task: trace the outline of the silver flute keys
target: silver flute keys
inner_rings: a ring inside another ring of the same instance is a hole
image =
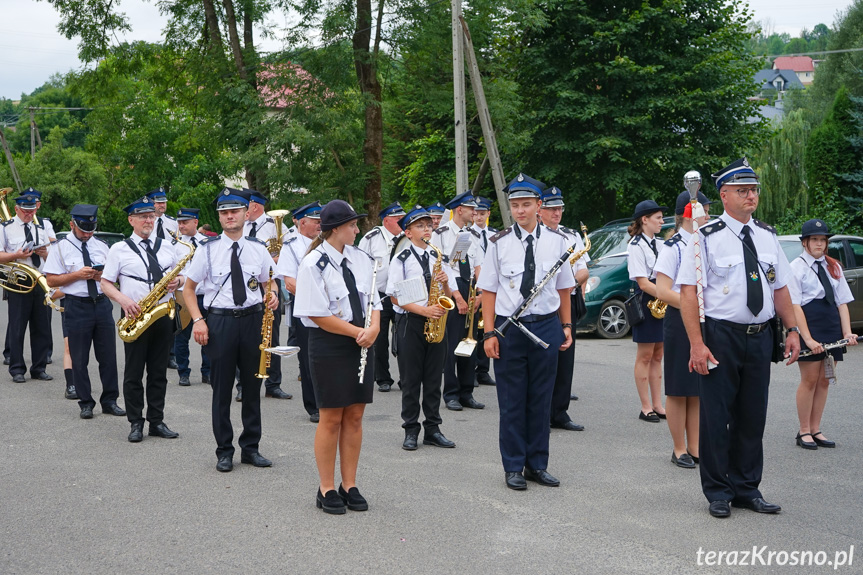
[[[364,328],[368,329],[370,326],[374,300],[374,295],[377,290],[376,285],[376,276],[378,267],[378,263],[377,259],[374,259],[374,266],[371,287],[372,294],[370,295],[367,307]],[[368,348],[364,347],[361,350],[360,362],[358,375],[360,384],[364,384],[364,373],[367,362]]]

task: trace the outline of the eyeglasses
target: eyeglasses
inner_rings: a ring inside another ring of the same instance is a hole
[[[143,220],[153,220],[157,219],[155,215],[156,214],[149,213],[147,214],[135,214],[135,217],[137,217]]]
[[[744,199],[748,197],[750,194],[754,194],[756,197],[760,196],[760,187],[753,187],[735,188],[734,190],[740,198]]]

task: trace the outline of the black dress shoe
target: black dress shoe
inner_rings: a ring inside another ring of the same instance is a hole
[[[667,415],[664,413],[662,413],[654,412],[659,419],[662,420],[663,420],[667,419]]]
[[[693,461],[694,463],[699,464],[700,458],[691,454],[692,453],[687,452],[690,457]]]
[[[695,462],[689,454],[685,453],[678,457],[672,452],[671,462],[682,468],[690,469],[694,469],[696,467]]]
[[[447,409],[455,411],[461,411],[463,408],[461,404],[458,400],[451,400],[446,402],[446,405]]]
[[[279,387],[274,387],[265,391],[265,397],[270,397],[280,399],[292,399],[293,395],[288,393],[284,391]]]
[[[572,431],[582,431],[585,429],[583,425],[577,424],[572,421],[568,421],[562,424],[552,424],[551,427],[561,429]]]
[[[150,424],[148,435],[152,436],[156,436],[168,439],[178,438],[179,434],[171,430],[162,422],[155,425]]]
[[[405,450],[412,451],[418,448],[417,440],[418,442],[418,435],[414,434],[408,434],[405,438],[402,447]]]
[[[835,448],[836,444],[834,441],[825,439],[820,439],[816,436],[822,435],[820,431],[817,431],[811,434],[815,442],[819,447],[830,448]]]
[[[320,419],[319,411],[314,413],[310,414],[309,418],[310,422],[315,423],[319,423]]]
[[[818,450],[818,444],[813,441],[807,441],[802,438],[813,435],[809,433],[805,434],[798,433],[796,437],[796,444],[801,447],[805,449],[812,450]]]
[[[364,511],[368,510],[368,504],[364,497],[359,492],[357,487],[353,487],[346,491],[342,487],[341,483],[338,490],[339,495],[349,509],[353,511]]]
[[[452,448],[457,447],[455,443],[447,439],[442,433],[438,431],[430,435],[425,435],[423,441],[423,445],[433,445],[438,447],[447,448]]]
[[[730,516],[731,512],[729,501],[723,500],[718,500],[710,503],[709,508],[709,514],[714,517],[721,518],[725,518]]]
[[[235,401],[240,402],[242,401],[243,394],[242,393],[242,389],[238,389],[237,392],[235,399]]]
[[[131,431],[128,437],[128,442],[141,442],[143,439],[143,430],[144,422],[136,422],[131,424]]]
[[[387,392],[391,391],[392,385],[388,383],[383,383],[378,386],[378,391],[381,392]]]
[[[571,394],[570,399],[572,401],[578,401],[578,396],[574,394]]]
[[[167,366],[169,370],[170,369],[177,370],[178,366],[175,359],[174,358],[170,358]]]
[[[766,502],[762,497],[759,497],[748,500],[732,500],[732,506],[736,507],[749,509],[758,513],[773,514],[781,511],[781,506]]]
[[[115,403],[108,403],[102,405],[102,412],[106,414],[117,416],[126,416],[126,411],[121,408]]]
[[[491,378],[488,374],[481,374],[476,377],[476,382],[480,385],[496,386],[495,380]]]
[[[80,419],[93,419],[93,407],[88,405],[87,405],[80,408]]]
[[[505,481],[506,485],[509,489],[516,490],[527,490],[527,485],[525,479],[521,472],[505,472]]]
[[[317,508],[322,509],[325,513],[332,514],[346,514],[346,505],[335,489],[327,492],[325,496],[321,494],[320,488],[319,487],[316,498],[316,504]]]
[[[181,376],[179,379],[179,385],[182,386],[189,386],[191,385],[190,380],[188,376]]]
[[[558,487],[560,484],[559,480],[550,474],[545,470],[532,470],[528,468],[525,468],[524,473],[524,478],[527,480],[533,481],[543,486]]]
[[[51,356],[49,356],[46,361],[46,364],[50,364],[49,365],[53,363],[53,360]]]
[[[226,455],[218,458],[218,461],[216,467],[217,471],[222,472],[228,472],[232,471],[233,467],[232,457]]]
[[[485,408],[485,404],[481,403],[477,401],[472,397],[465,401],[461,402],[462,406],[467,408],[480,410]]]
[[[660,420],[659,416],[653,411],[646,413],[639,411],[639,419],[649,422],[659,422]]]
[[[68,385],[64,393],[64,397],[67,399],[74,400],[79,399],[74,385]]]
[[[11,363],[9,358],[4,358],[3,363],[3,365],[10,365],[10,363]]]
[[[13,382],[18,383],[24,383],[26,380],[23,374],[16,374],[14,375],[13,376]]]
[[[203,375],[201,376],[202,384],[208,384],[210,383],[208,375]]]
[[[272,466],[272,461],[264,457],[258,452],[254,452],[250,453],[241,453],[241,462],[243,463],[250,464],[256,467],[268,467]]]
[[[34,380],[46,381],[50,381],[54,379],[53,376],[50,375],[45,372],[40,372],[38,373],[32,373],[31,375],[31,379]]]

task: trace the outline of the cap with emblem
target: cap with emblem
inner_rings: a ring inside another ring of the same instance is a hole
[[[445,208],[452,210],[460,206],[477,208],[476,198],[471,190],[467,190],[454,198],[445,204]]]
[[[744,157],[732,163],[726,167],[712,175],[718,191],[724,185],[759,185],[758,177],[749,165],[748,160]]]
[[[316,219],[320,219],[322,207],[319,201],[316,201],[296,209],[292,212],[293,218],[299,220],[305,218]]]
[[[26,188],[21,194],[22,196],[25,195],[31,195],[36,197],[37,201],[41,200],[42,194],[42,192],[35,189],[31,187]]]
[[[382,219],[386,217],[394,216],[398,217],[402,217],[406,215],[405,211],[399,202],[394,202],[379,212],[379,217]]]
[[[675,207],[675,215],[685,215],[686,206],[691,205],[691,198],[688,191],[684,191],[677,197]],[[699,191],[697,195],[697,202],[703,206],[713,203],[705,194]]]
[[[167,202],[167,195],[163,187],[157,189],[149,192],[146,197],[150,198],[152,201],[159,202]]]
[[[184,221],[194,219],[199,219],[199,214],[200,210],[193,208],[179,208],[176,218],[177,221]]]
[[[543,183],[520,172],[517,177],[510,181],[504,189],[504,192],[508,194],[508,199],[525,198],[535,198],[539,199],[547,186]]]
[[[447,210],[442,203],[438,201],[431,205],[425,209],[431,214],[442,214]]]
[[[134,215],[152,212],[154,212],[155,208],[152,201],[148,196],[144,196],[135,200],[123,209],[129,215]]]
[[[366,216],[368,214],[357,214],[353,208],[346,202],[342,200],[330,200],[322,209],[320,214],[321,224],[321,230],[326,231],[334,229],[344,224]]]
[[[637,204],[632,217],[633,220],[637,220],[642,217],[650,215],[656,212],[667,211],[668,207],[659,205],[653,200],[645,200]]]
[[[97,214],[98,206],[86,204],[77,204],[71,209],[70,214],[76,226],[83,231],[88,232],[95,231],[97,223]]]
[[[808,237],[816,235],[830,237],[836,234],[829,233],[828,225],[822,219],[811,219],[803,223],[800,238],[802,240]]]
[[[267,201],[266,197],[260,192],[254,189],[244,188],[242,191],[242,195],[247,198],[251,202],[255,202],[262,205],[265,205]]]
[[[418,220],[425,218],[431,218],[431,214],[424,208],[420,205],[416,205],[413,209],[408,212],[405,216],[400,219],[398,223],[402,230],[406,230],[408,226]]]
[[[477,206],[476,210],[483,211],[489,211],[491,208],[491,200],[487,198],[477,196]]]
[[[236,189],[225,187],[220,193],[215,200],[217,211],[236,209],[247,209],[249,204],[249,200],[243,196],[241,191]]]
[[[561,190],[555,186],[551,187],[551,188],[544,190],[541,197],[542,203],[542,208],[549,208],[564,207],[565,205]]]
[[[33,192],[32,189],[28,189],[15,199],[16,206],[26,210],[35,210],[37,206],[37,202],[40,200],[40,196]]]

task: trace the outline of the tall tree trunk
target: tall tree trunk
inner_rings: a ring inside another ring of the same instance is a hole
[[[223,4],[225,11],[231,49],[234,57],[234,62],[238,75],[244,80],[248,80],[248,73],[245,63],[237,29],[236,15],[234,9],[233,0],[223,0]]]
[[[216,55],[221,59],[222,42],[217,14],[212,0],[202,0],[205,15],[206,31],[208,34],[208,50],[211,55]]]

